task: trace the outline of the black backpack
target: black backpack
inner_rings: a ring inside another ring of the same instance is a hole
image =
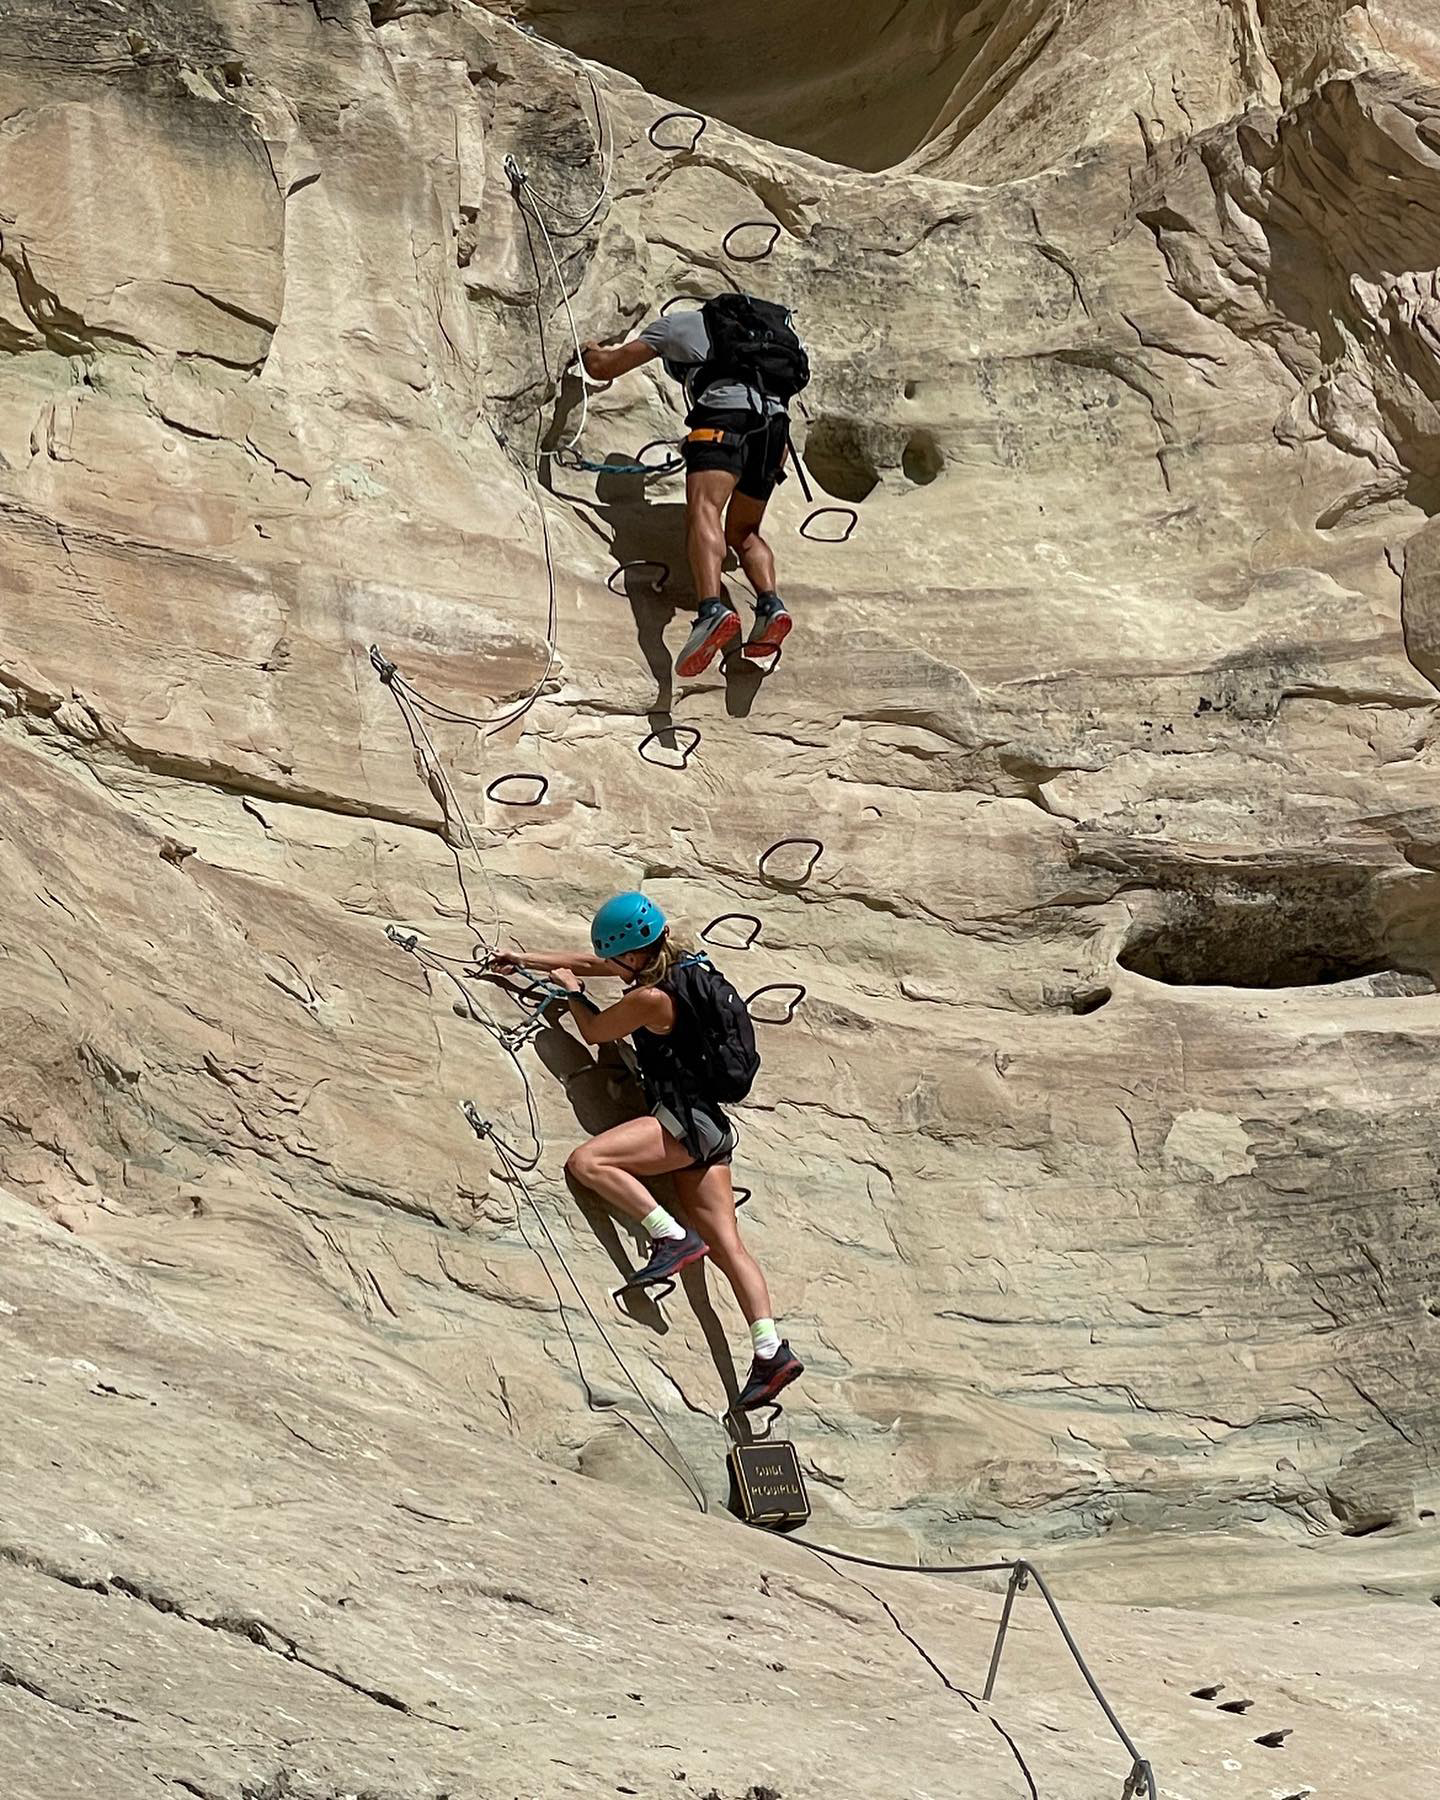
[[[695,1097],[731,1104],[747,1097],[761,1066],[753,1026],[746,1004],[731,983],[704,956],[696,953],[676,965],[665,984],[678,1008],[677,1029],[665,1040],[672,1048],[677,1071],[684,1076]]]
[[[693,391],[699,393],[712,381],[733,376],[757,388],[764,395],[786,403],[810,383],[810,367],[807,353],[793,327],[791,313],[785,306],[736,292],[723,294],[704,302],[702,314],[712,353],[696,379]]]

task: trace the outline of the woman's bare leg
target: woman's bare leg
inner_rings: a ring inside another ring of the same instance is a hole
[[[692,1160],[691,1153],[660,1125],[652,1115],[625,1122],[595,1137],[569,1154],[565,1172],[631,1220],[641,1222],[657,1207],[657,1201],[640,1177],[679,1172]]]
[[[710,1247],[711,1258],[725,1274],[748,1323],[771,1317],[771,1302],[765,1277],[740,1237],[729,1166],[717,1164],[703,1169],[679,1169],[673,1176],[677,1201],[692,1226]]]

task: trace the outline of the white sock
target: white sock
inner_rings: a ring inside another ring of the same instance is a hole
[[[752,1322],[750,1330],[755,1355],[765,1360],[769,1360],[779,1351],[781,1342],[773,1318],[763,1318]]]
[[[641,1227],[653,1241],[682,1239],[686,1235],[685,1230],[663,1207],[657,1206],[639,1222]]]

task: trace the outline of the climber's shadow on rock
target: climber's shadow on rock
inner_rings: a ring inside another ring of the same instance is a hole
[[[741,655],[739,639],[723,662],[723,667],[726,680],[726,711],[731,718],[745,718],[749,716],[768,670],[765,665]]]
[[[686,569],[684,502],[660,498],[656,481],[639,475],[601,475],[596,478],[596,508],[611,533],[611,555],[624,572],[614,580],[630,607],[636,639],[657,687],[653,712],[667,714],[674,698],[673,653],[666,645],[665,632],[679,610],[693,606]],[[661,592],[655,591],[662,564],[671,572]],[[629,459],[634,453],[612,452],[604,459],[617,462]]]
[[[618,569],[611,582],[630,606],[637,642],[657,687],[648,722],[662,748],[674,750],[672,709],[676,696],[673,662],[676,647],[666,645],[665,633],[679,612],[691,612],[696,604],[687,570],[685,508],[683,500],[660,499],[654,476],[634,473],[597,474],[594,499],[564,491],[563,470],[552,465],[548,483],[557,497],[590,507],[599,514],[611,532],[611,551]],[[731,717],[748,718],[768,668],[740,655],[738,642],[716,670],[725,682],[727,712]],[[633,451],[612,450],[599,460],[622,465],[633,461]],[[738,561],[731,550],[724,561],[727,576],[738,572]],[[656,585],[666,567],[670,573],[661,588]]]
[[[582,1130],[592,1136],[636,1116],[643,1110],[640,1092],[613,1045],[602,1045],[594,1055],[558,1024],[539,1034],[534,1042],[542,1065],[561,1083]],[[591,1192],[566,1175],[567,1185],[578,1207],[622,1280],[628,1279],[636,1265],[615,1215]],[[662,1333],[669,1329],[658,1307],[641,1292],[624,1296],[625,1311],[633,1318]]]
[[[562,1083],[579,1126],[591,1136],[645,1112],[643,1095],[614,1044],[600,1045],[594,1054],[557,1024],[538,1035],[534,1043],[543,1066]],[[729,1403],[739,1394],[739,1384],[724,1330],[708,1290],[705,1265],[701,1263],[683,1271],[680,1282],[704,1335]],[[603,1202],[567,1175],[567,1185],[578,1207],[622,1280],[629,1279],[649,1248],[643,1240],[626,1247],[624,1228]],[[623,1295],[621,1303],[629,1317],[664,1335],[670,1328],[659,1306],[641,1291]],[[683,1214],[667,1176],[651,1180],[658,1203]]]

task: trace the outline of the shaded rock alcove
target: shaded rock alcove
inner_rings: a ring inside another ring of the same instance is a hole
[[[688,8],[680,30],[671,0],[616,0],[600,9],[584,0],[526,0],[521,13],[539,32],[577,52],[634,74],[646,88],[766,138],[854,168],[877,171],[897,164],[922,145],[943,121],[953,95],[997,29],[1005,10],[1004,0],[906,0],[890,8],[865,0],[790,0],[778,7],[765,0],[738,0],[719,8]]]
[[[1364,981],[1367,992],[1395,996],[1435,993],[1434,979],[1386,941],[1380,914],[1365,887],[1355,882],[1338,893],[1296,881],[1227,889],[1206,894],[1190,892],[1165,896],[1154,917],[1136,924],[1119,955],[1121,967],[1168,985],[1272,989],[1325,986]]]

